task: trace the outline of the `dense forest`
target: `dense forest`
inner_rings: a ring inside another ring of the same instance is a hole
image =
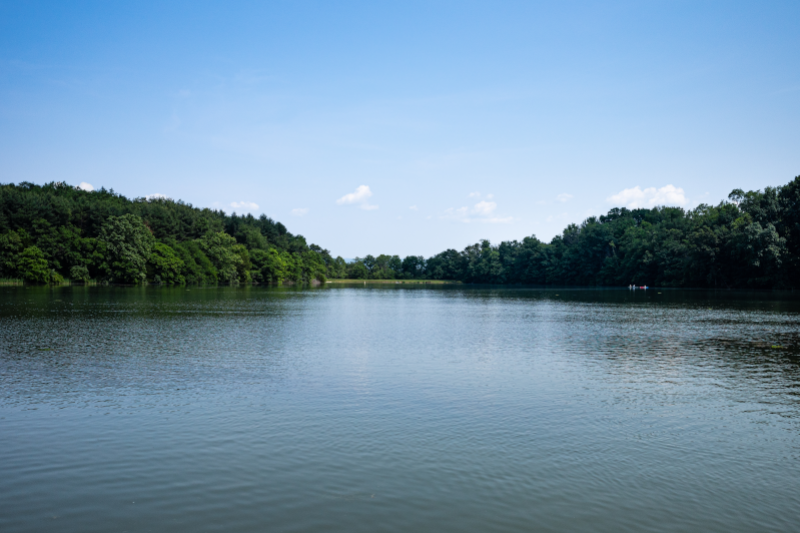
[[[658,207],[651,209],[613,208],[605,215],[587,218],[581,225],[572,224],[547,244],[533,236],[494,245],[485,240],[460,251],[450,249],[431,257],[368,256],[348,265],[349,276],[356,278],[381,278],[455,280],[470,283],[594,286],[626,286],[630,284],[654,286],[732,288],[800,288],[800,176],[784,186],[767,188],[763,191],[733,190],[728,199],[715,206],[701,205],[691,211],[673,207]]]
[[[647,285],[654,286],[735,288],[800,288],[800,175],[786,185],[747,192],[737,189],[717,206],[701,205],[691,211],[673,207],[646,209],[614,208],[604,215],[571,225],[547,244],[533,236],[494,245],[485,240],[459,251],[450,249],[426,259],[421,256],[369,255],[349,263],[291,233],[280,223],[266,217],[230,215],[168,199],[129,199],[104,189],[88,192],[58,182],[40,186],[27,183],[0,185],[0,278],[17,278],[32,283],[58,283],[64,279],[133,284],[143,283],[186,284],[311,282],[328,278],[449,280],[470,283],[599,286]]]
[[[0,185],[0,278],[18,278],[30,283],[58,283],[64,280],[105,282],[125,284],[158,283],[170,284],[267,283],[325,281],[328,271],[344,275],[345,262],[341,258],[333,259],[327,251],[307,243],[303,237],[292,235],[282,224],[267,217],[227,215],[221,211],[195,208],[182,202],[169,199],[130,199],[105,189],[89,192],[58,182],[40,186],[25,182],[18,184]]]

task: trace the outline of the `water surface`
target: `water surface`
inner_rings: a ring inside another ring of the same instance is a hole
[[[0,531],[150,532],[346,531],[482,532],[487,531],[796,531],[800,529],[800,303],[791,293],[499,289],[463,287],[367,286],[312,289],[0,288]]]

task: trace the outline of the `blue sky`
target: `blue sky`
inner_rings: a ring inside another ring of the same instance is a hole
[[[547,241],[566,226],[619,205],[671,204],[686,207],[722,201],[733,188],[754,189],[786,183],[800,172],[800,2],[434,2],[0,2],[0,182],[65,182],[110,188],[131,197],[161,194],[199,206],[269,215],[335,254],[350,257],[382,253],[431,255],[447,248],[460,249],[484,237],[496,242],[532,235]]]

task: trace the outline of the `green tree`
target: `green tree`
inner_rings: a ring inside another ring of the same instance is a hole
[[[242,282],[248,283],[252,280],[250,271],[252,267],[251,257],[246,246],[238,244],[233,247],[233,252],[239,257],[239,261],[237,263],[237,279]]]
[[[155,242],[148,261],[148,277],[155,282],[160,282],[170,285],[185,285],[186,279],[183,273],[185,269],[185,264],[179,255],[169,246],[160,242]]]
[[[311,283],[314,279],[323,283],[326,281],[326,272],[327,268],[321,254],[313,250],[309,250],[301,255],[302,263],[302,279],[304,283]]]
[[[267,251],[258,249],[252,251],[251,257],[254,273],[254,279],[260,283],[282,283],[289,275],[288,267],[281,253],[275,247],[269,247]]]
[[[236,239],[224,232],[208,232],[199,243],[202,250],[210,260],[218,272],[218,280],[230,283],[235,283],[239,281],[239,274],[238,269],[243,262],[242,258],[236,251],[235,247],[237,244]]]
[[[248,225],[242,225],[238,230],[235,236],[237,241],[241,244],[245,245],[247,249],[252,250],[257,249],[266,250],[268,246],[267,240],[256,227]]]
[[[11,231],[0,236],[0,276],[7,277],[15,277],[17,273],[18,254],[24,249],[24,244],[22,239],[17,231]]]
[[[202,250],[198,241],[187,241],[180,243],[175,243],[173,248],[184,263],[184,269],[183,274],[188,283],[199,284],[215,284],[218,280],[218,272],[212,263]]]
[[[89,271],[87,267],[82,265],[73,266],[70,270],[70,280],[75,281],[87,282],[90,280],[90,276]]]
[[[61,183],[39,185],[24,182],[17,184],[0,184],[0,240],[4,235],[8,250],[0,250],[0,275],[15,276],[17,256],[27,247],[36,246],[41,250],[50,267],[63,275],[71,273],[72,268],[78,266],[87,268],[91,277],[110,279],[122,282],[135,282],[142,279],[142,268],[124,254],[118,258],[118,249],[113,238],[101,239],[102,228],[115,217],[139,216],[154,238],[170,247],[184,263],[182,274],[189,283],[215,283],[219,280],[231,281],[231,265],[236,272],[236,280],[246,282],[256,269],[248,266],[246,254],[273,247],[284,265],[276,275],[301,282],[309,280],[306,270],[317,270],[318,261],[303,257],[310,250],[318,253],[327,269],[339,268],[327,250],[308,244],[302,236],[291,234],[284,225],[263,215],[257,219],[250,215],[227,215],[221,211],[195,208],[183,202],[169,199],[128,199],[104,187],[89,193]],[[211,260],[199,244],[206,234],[224,232],[245,248],[234,252],[243,262],[234,261],[232,266],[224,249]],[[222,274],[215,264],[225,270]]]
[[[347,277],[350,279],[367,279],[369,275],[369,272],[366,266],[360,261],[356,260],[348,265],[347,272]]]
[[[100,231],[100,240],[105,244],[106,252],[106,272],[112,280],[117,282],[138,284],[145,282],[147,262],[151,252],[155,239],[138,215],[127,214],[120,216],[112,216],[107,219]]]
[[[796,288],[800,286],[800,175],[784,186],[780,187],[778,195],[781,217],[776,223],[778,230],[786,241],[787,258],[784,262],[785,282],[788,286]]]
[[[347,263],[341,256],[337,256],[331,263],[328,267],[328,277],[335,279],[341,279],[347,277]]]
[[[24,249],[17,259],[17,269],[18,275],[28,282],[44,284],[59,282],[64,279],[49,266],[42,251],[37,246],[32,246]]]

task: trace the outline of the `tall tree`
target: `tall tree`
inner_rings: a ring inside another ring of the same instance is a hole
[[[101,228],[99,238],[105,245],[107,257],[106,258],[105,269],[112,279],[117,282],[138,284],[146,281],[146,267],[155,239],[140,217],[132,213],[120,216],[112,216],[108,218]]]

